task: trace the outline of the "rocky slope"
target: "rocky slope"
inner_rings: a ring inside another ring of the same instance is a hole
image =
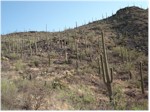
[[[11,109],[36,110],[114,110],[112,109],[121,110],[148,110],[148,40],[148,11],[137,7],[127,7],[117,11],[117,13],[108,18],[92,22],[76,28],[74,29],[70,29],[60,32],[38,32],[34,31],[26,32],[19,32],[3,35],[1,40],[2,44],[1,57],[2,55],[1,61],[2,70],[1,76],[2,82],[1,86],[2,94],[2,109],[6,109],[11,110]],[[99,68],[98,59],[101,53],[103,53],[101,47],[101,30],[103,30],[107,49],[107,53],[109,66],[113,68],[113,81],[112,85],[115,105],[111,105],[109,102],[108,93],[105,85],[103,81],[102,73],[99,72]],[[139,62],[143,61],[143,78],[145,94],[141,94],[139,70]],[[77,62],[79,66],[77,71]]]

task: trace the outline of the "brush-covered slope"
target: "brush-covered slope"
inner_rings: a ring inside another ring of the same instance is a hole
[[[1,89],[2,109],[15,110],[92,110],[148,110],[148,40],[148,11],[137,7],[127,7],[117,11],[116,14],[101,20],[91,22],[73,29],[68,29],[61,32],[39,32],[35,31],[23,32],[17,32],[1,36],[1,44],[2,48],[1,53],[1,81],[2,79]],[[103,81],[102,68],[99,63],[98,59],[103,52],[102,47],[102,41],[101,30],[103,30],[107,52],[109,67],[113,68],[113,79],[112,86],[115,105],[110,104],[107,89],[105,84]],[[143,79],[145,94],[141,94],[140,77],[140,71],[139,66],[140,60],[143,64],[142,67]]]

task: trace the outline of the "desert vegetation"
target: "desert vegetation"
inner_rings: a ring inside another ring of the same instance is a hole
[[[73,29],[66,29],[61,32],[49,32],[45,31],[41,32],[34,31],[24,32],[16,32],[5,35],[1,35],[1,66],[2,64],[1,73],[1,104],[2,110],[148,110],[148,32],[148,11],[137,7],[127,7],[117,11],[117,13],[105,19],[94,21],[79,27],[76,22],[76,27]],[[132,14],[132,18],[129,18]],[[145,19],[141,19],[142,16]]]

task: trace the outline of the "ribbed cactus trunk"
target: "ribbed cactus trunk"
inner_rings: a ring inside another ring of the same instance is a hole
[[[106,51],[105,42],[103,34],[103,31],[102,34],[102,45],[103,51],[103,55],[104,56],[100,55],[101,59],[102,72],[103,80],[107,88],[110,101],[111,103],[113,99],[112,96],[112,88],[111,83],[112,85],[113,78],[112,74],[113,72],[112,67],[109,71],[109,68],[107,56]]]
[[[68,63],[68,54],[66,50],[65,53],[65,62]]]
[[[98,37],[98,53],[100,54],[101,45],[100,42],[100,37]]]
[[[65,62],[68,63],[68,58],[67,47],[67,43],[65,46]]]
[[[30,73],[29,78],[29,80],[32,80],[32,77]]]
[[[79,62],[79,58],[78,49],[78,42],[76,40],[76,68],[78,72],[79,65],[78,60]]]
[[[85,53],[87,56],[87,36],[85,36]]]
[[[36,55],[38,51],[37,50],[37,42],[34,43],[35,47],[35,53]]]
[[[48,53],[48,64],[49,68],[51,64],[51,60],[50,53]]]
[[[142,62],[140,62],[140,75],[141,81],[140,79],[141,85],[141,89],[143,95],[145,93],[144,89],[143,76],[142,66]]]
[[[124,56],[123,49],[124,48],[120,47],[120,53],[121,51],[120,55],[121,53],[122,62],[124,62]]]
[[[22,39],[21,41],[21,58],[23,58],[23,47],[24,43]]]
[[[108,92],[110,102],[114,101],[113,100],[112,95],[112,86],[111,86],[113,79],[112,73],[113,71],[111,67],[111,73],[109,74],[105,74],[108,72],[106,71],[107,69],[105,68],[105,64],[106,65],[104,61],[105,59],[104,60],[102,54],[101,56],[101,60],[102,72],[103,80],[105,85],[106,85]]]
[[[19,42],[17,40],[16,45],[16,52],[18,55],[19,48],[19,44],[18,46]]]
[[[30,50],[30,56],[32,56],[32,51],[31,40],[30,42],[30,46],[29,44]]]
[[[46,86],[47,85],[47,81],[44,81],[44,86]]]

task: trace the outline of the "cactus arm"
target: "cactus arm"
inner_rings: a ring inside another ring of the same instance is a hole
[[[110,68],[110,83],[112,83],[113,79],[113,68]]]

